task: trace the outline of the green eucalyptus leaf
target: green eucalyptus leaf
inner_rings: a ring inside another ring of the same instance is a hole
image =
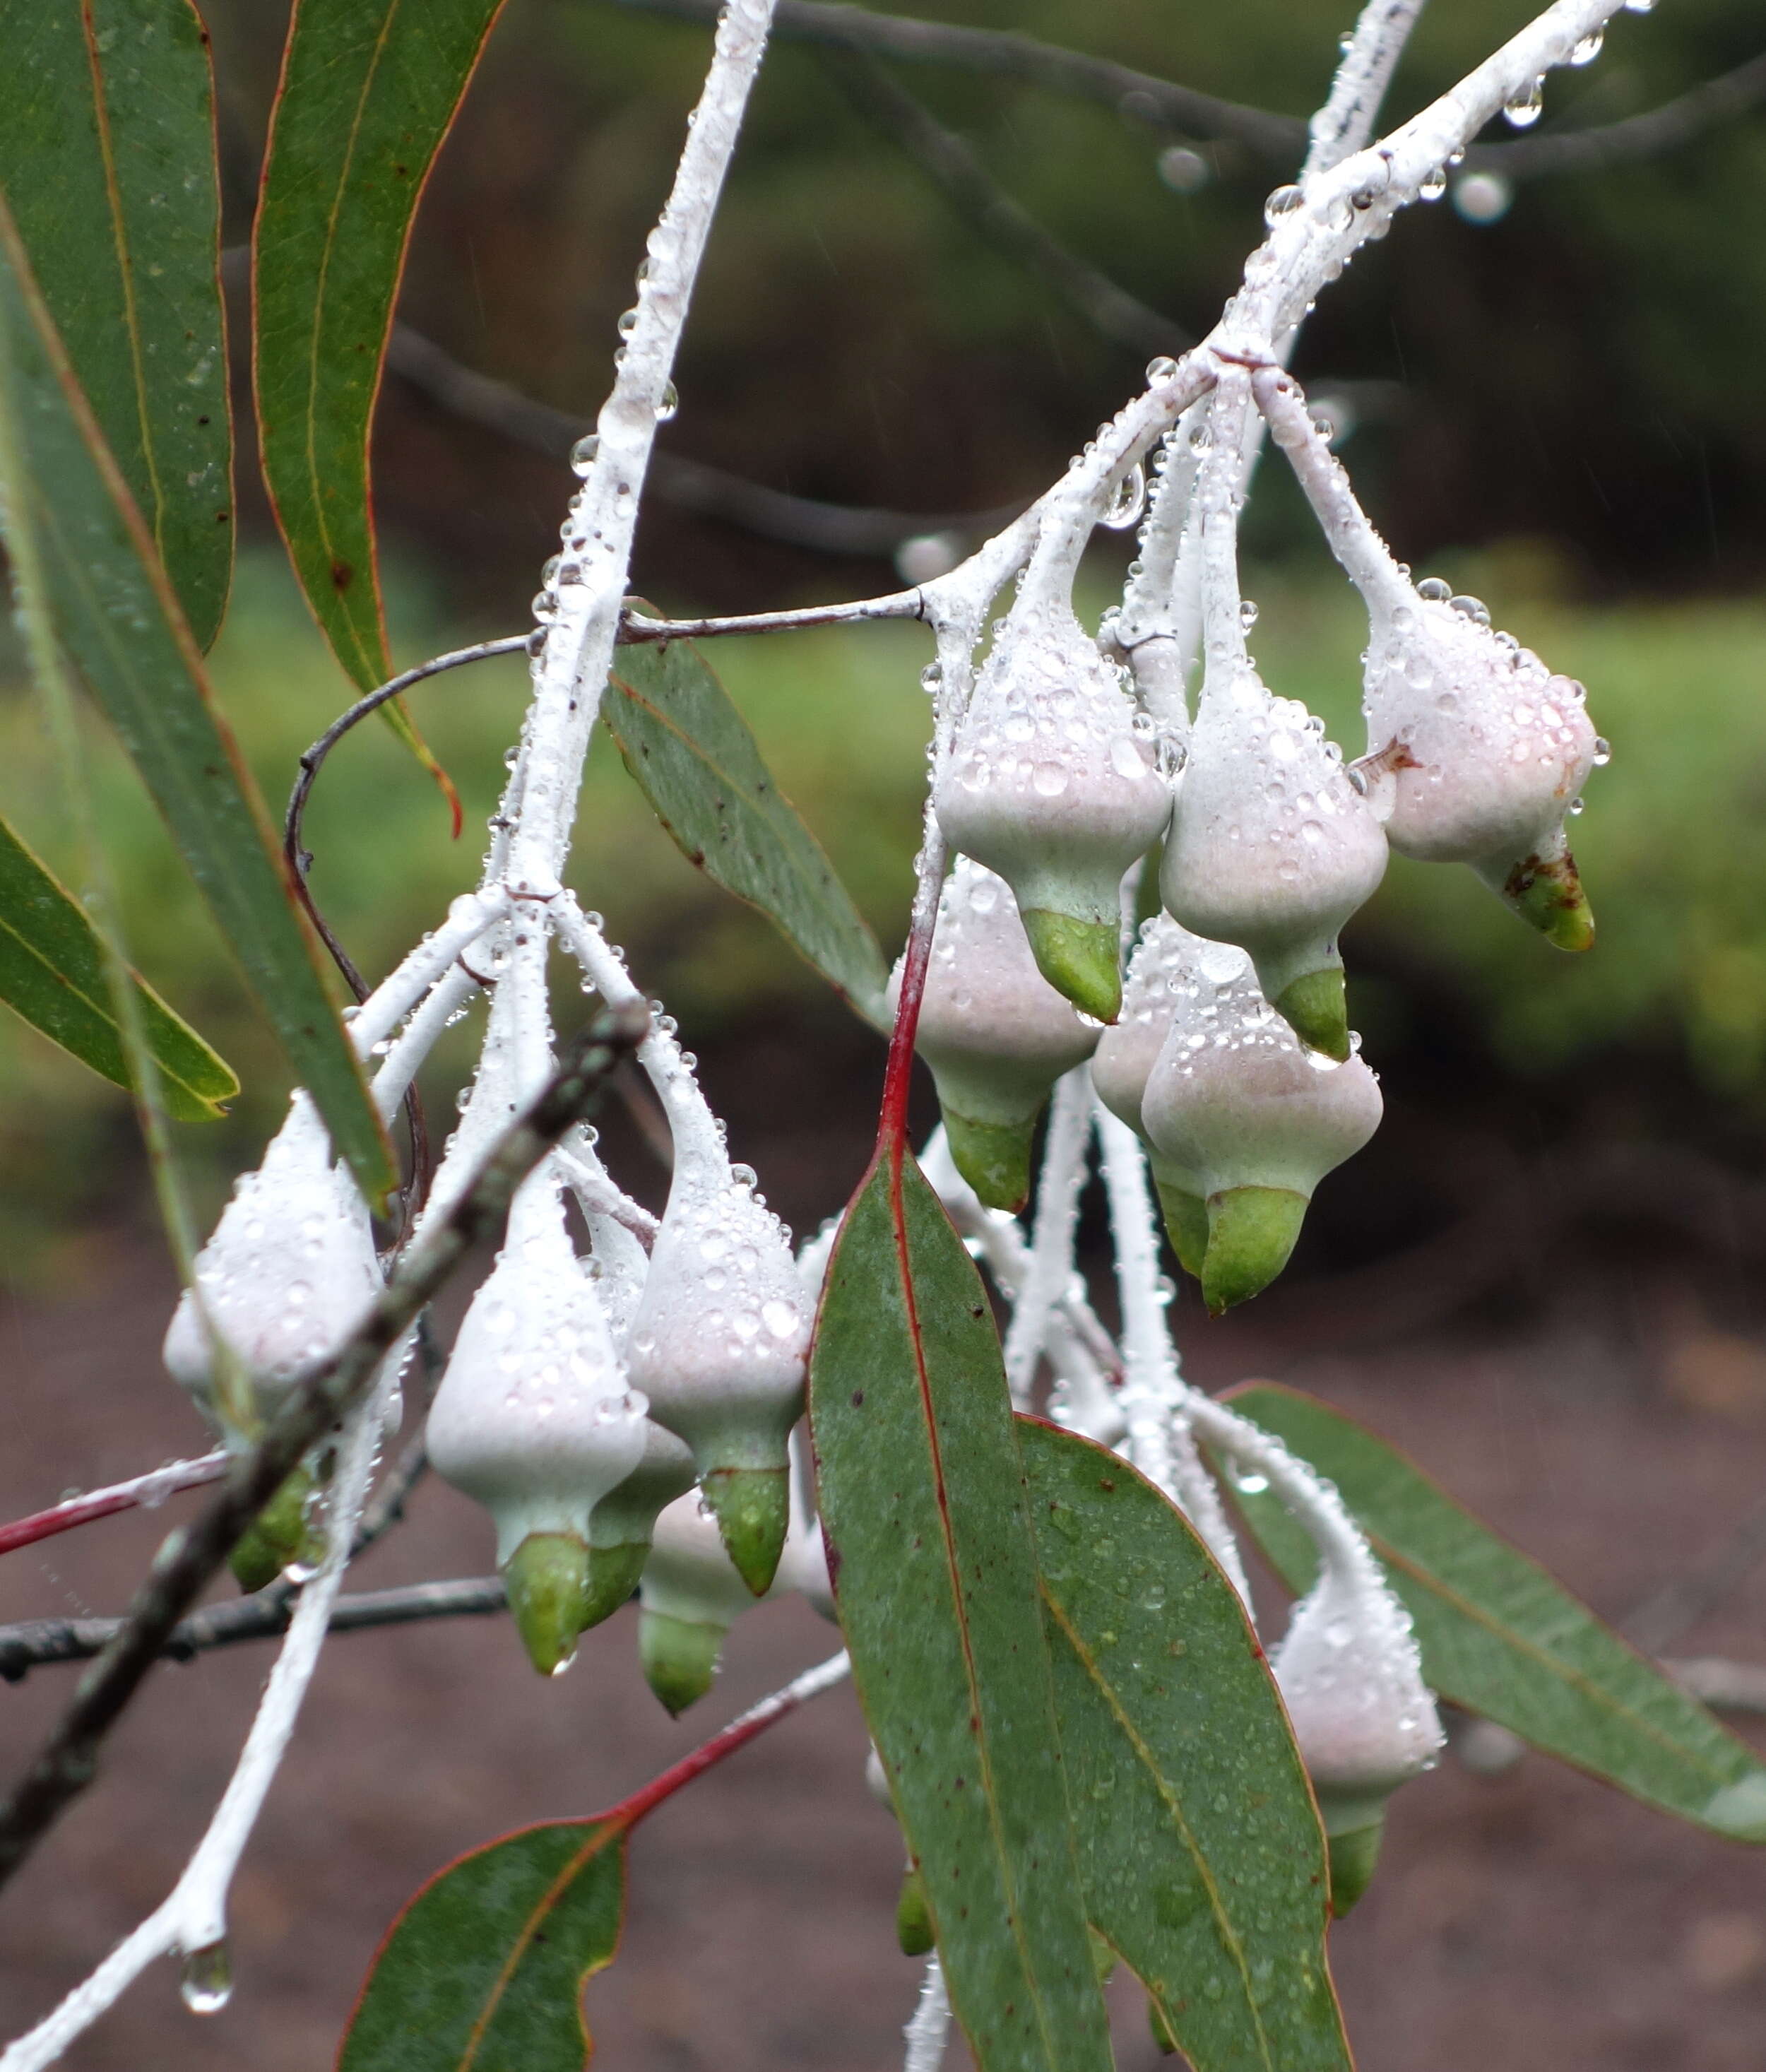
[[[105,969],[103,945],[83,905],[60,884],[3,819],[0,819],[0,1001],[89,1067],[120,1086],[130,1086],[132,1077]],[[239,1090],[236,1075],[221,1059],[138,975],[133,980],[145,1035],[157,1069],[167,1112],[178,1120],[216,1120]]]
[[[617,1819],[548,1822],[519,1831],[466,1855],[437,1875],[408,1902],[375,1958],[339,2051],[337,2072],[583,2072],[593,2045],[581,2008],[585,1981],[613,1959],[623,1922],[626,1827]]]
[[[766,915],[798,952],[823,974],[866,1021],[886,1034],[892,1021],[883,1000],[888,972],[877,941],[812,833],[774,783],[750,731],[712,670],[688,642],[628,644],[618,651],[602,714],[631,773],[682,853],[716,882]]]
[[[0,182],[40,290],[87,400],[142,515],[197,643],[206,649],[218,632],[230,584],[234,537],[231,423],[223,308],[218,274],[219,213],[212,79],[207,35],[191,0],[0,0]]]
[[[1111,2055],[1085,1919],[1019,1451],[992,1317],[977,1271],[918,1167],[901,1148],[880,1156],[848,1212],[829,1265],[811,1363],[811,1396],[823,1524],[855,1684],[922,1881],[952,2006],[983,2072],[1106,2072]]]
[[[1472,1517],[1396,1449],[1341,1412],[1301,1392],[1260,1383],[1234,1392],[1233,1406],[1269,1431],[1335,1483],[1412,1616],[1428,1684],[1452,1701],[1505,1725],[1531,1745],[1612,1783],[1641,1801],[1737,1840],[1766,1842],[1766,1772],[1745,1745],[1536,1564]],[[1273,1495],[1240,1487],[1237,1499],[1271,1563],[1297,1593],[1309,1588],[1316,1568],[1311,1542]]]
[[[1021,1417],[1019,1426],[1087,1914],[1094,1927],[1140,1980],[1194,2072],[1348,2072],[1352,2062],[1325,1959],[1328,1883],[1324,1847],[1308,1783],[1269,1670],[1236,1593],[1175,1506],[1112,1452],[1040,1421]]]
[[[368,1199],[377,1205],[394,1182],[390,1151],[357,1059],[329,996],[314,944],[298,916],[285,867],[257,791],[207,685],[199,652],[142,520],[76,380],[9,214],[0,204],[0,364],[7,435],[0,443],[8,536],[28,525],[43,594],[26,597],[102,707],[154,798],[249,985]]]

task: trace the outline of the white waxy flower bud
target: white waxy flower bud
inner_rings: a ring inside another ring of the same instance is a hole
[[[1179,994],[1165,1041],[1146,1083],[1141,1106],[1142,1128],[1162,1157],[1187,1178],[1205,1205],[1209,1234],[1201,1276],[1205,1304],[1214,1315],[1260,1292],[1286,1265],[1317,1182],[1367,1142],[1378,1124],[1382,1107],[1377,1079],[1357,1052],[1339,1065],[1298,1043],[1286,1021],[1267,1006],[1250,973],[1216,985],[1198,973]]]
[[[644,1400],[630,1390],[602,1304],[569,1239],[556,1179],[543,1170],[524,1185],[511,1208],[507,1238],[493,1270],[468,1308],[429,1414],[426,1443],[437,1471],[491,1511],[498,1531],[497,1555],[518,1627],[536,1667],[549,1674],[567,1667],[590,1610],[589,1525],[594,1507],[638,1467],[644,1452]]]
[[[1148,1079],[1180,1008],[1194,1010],[1205,997],[1210,1005],[1218,986],[1246,977],[1250,960],[1237,946],[1204,941],[1161,911],[1143,923],[1129,964],[1122,1011],[1116,1024],[1103,1034],[1090,1063],[1093,1084],[1103,1104],[1142,1138],[1173,1246],[1185,1269],[1199,1279],[1208,1243],[1206,1201],[1195,1175],[1169,1158],[1150,1137],[1144,1124],[1142,1106]]]
[[[588,1518],[588,1587],[584,1629],[599,1623],[630,1600],[637,1588],[651,1552],[656,1519],[662,1510],[693,1488],[697,1474],[690,1449],[667,1429],[647,1418],[643,1425],[643,1450],[637,1466],[593,1506]]]
[[[257,1170],[242,1176],[212,1235],[195,1258],[195,1278],[202,1306],[188,1289],[182,1296],[164,1339],[163,1362],[213,1425],[236,1443],[248,1441],[254,1421],[273,1410],[289,1383],[305,1367],[332,1353],[357,1325],[383,1285],[367,1208],[346,1170],[333,1161],[328,1135],[309,1096],[297,1089],[286,1119]],[[310,1568],[322,1550],[308,1515],[324,1470],[315,1460],[295,1471],[234,1550],[229,1563],[243,1589],[265,1586],[280,1573]],[[388,1359],[395,1368],[407,1357],[409,1338]],[[398,1421],[396,1392],[389,1400],[388,1424]],[[224,1341],[218,1359],[211,1330]],[[248,1391],[248,1401],[236,1400],[240,1385]]]
[[[660,1702],[676,1716],[706,1693],[715,1675],[725,1636],[736,1618],[755,1603],[758,1597],[733,1566],[717,1521],[709,1515],[696,1495],[684,1495],[667,1505],[656,1521],[653,1546],[640,1583],[639,1652],[644,1675]],[[770,1600],[800,1591],[828,1618],[834,1615],[819,1530],[799,1511],[795,1518],[774,1578],[760,1596]]]
[[[954,849],[1003,877],[1011,886],[1037,966],[1053,987],[1102,1022],[1114,1021],[1120,1001],[1119,887],[1124,872],[1148,849],[1170,816],[1169,785],[1157,766],[1152,722],[1131,704],[1123,670],[1105,659],[1065,603],[1006,625],[986,662],[934,790],[938,824]]]
[[[1273,1659],[1272,1667],[1317,1799],[1329,1848],[1333,1911],[1341,1917],[1365,1891],[1377,1860],[1386,1799],[1401,1785],[1433,1766],[1443,1742],[1435,1701],[1423,1681],[1419,1655],[1408,1614],[1370,1562],[1352,1565],[1327,1557],[1319,1581],[1297,1606]]]
[[[915,1045],[932,1071],[954,1162],[980,1198],[988,1207],[1016,1211],[1029,1195],[1031,1146],[1037,1120],[1058,1078],[1091,1054],[1101,1033],[1096,1023],[1081,1015],[1039,972],[1008,886],[989,870],[963,857],[942,888]],[[891,980],[890,1000],[899,995],[900,963]]]
[[[1592,944],[1593,921],[1563,834],[1565,816],[1600,753],[1579,683],[1555,674],[1511,636],[1491,631],[1488,613],[1475,598],[1452,596],[1438,579],[1414,585],[1361,509],[1345,471],[1317,430],[1291,376],[1266,368],[1254,378],[1259,402],[1304,487],[1334,553],[1361,593],[1371,623],[1363,693],[1370,754],[1359,767],[1394,849],[1423,861],[1464,862],[1559,948],[1580,951]]]
[[[1349,1055],[1339,931],[1378,886],[1387,860],[1384,832],[1314,717],[1300,701],[1273,697],[1242,652],[1222,657],[1210,641],[1204,691],[1161,865],[1160,892],[1167,911],[1198,936],[1242,946],[1252,957],[1264,995],[1309,1046],[1340,1060]]]
[[[676,1169],[668,1202],[627,1343],[632,1380],[648,1397],[651,1415],[692,1448],[705,1499],[717,1516],[731,1560],[756,1597],[767,1590],[776,1569],[790,1523],[787,1434],[803,1408],[806,1362],[814,1313],[798,1275],[787,1231],[754,1193],[753,1174],[732,1166],[710,1125],[692,1134],[677,1130]]]

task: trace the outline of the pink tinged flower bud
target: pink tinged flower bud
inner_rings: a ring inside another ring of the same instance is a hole
[[[754,1191],[752,1174],[733,1170],[711,1137],[690,1145],[678,1140],[676,1175],[627,1346],[632,1380],[648,1396],[651,1415],[692,1449],[705,1499],[716,1515],[730,1559],[754,1596],[764,1594],[774,1577],[790,1523],[788,1433],[803,1408],[805,1370],[813,1313],[798,1276],[788,1232]]]
[[[963,857],[942,888],[915,1046],[933,1073],[954,1163],[984,1205],[1015,1212],[1029,1196],[1032,1144],[1037,1120],[1057,1079],[1090,1056],[1099,1038],[1099,1026],[1080,1014],[1038,970],[1007,884],[988,869]],[[889,988],[892,1002],[899,992],[899,963]]]
[[[1287,1022],[1267,1005],[1251,976],[1213,984],[1199,975],[1195,986],[1180,997],[1164,1045],[1148,1077],[1142,1102],[1142,1126],[1160,1155],[1186,1178],[1206,1206],[1207,1241],[1201,1275],[1205,1301],[1214,1315],[1259,1293],[1286,1265],[1317,1182],[1367,1142],[1378,1124],[1382,1108],[1377,1079],[1357,1052],[1341,1065],[1300,1046]]]
[[[1387,1799],[1404,1782],[1434,1766],[1444,1739],[1433,1697],[1423,1682],[1419,1655],[1407,1612],[1378,1574],[1356,1574],[1328,1560],[1316,1586],[1296,1608],[1271,1664],[1316,1796],[1329,1849],[1333,1912],[1344,1914],[1364,1891],[1376,1864]]]
[[[1147,1133],[1141,1110],[1148,1080],[1178,1011],[1204,1026],[1219,986],[1245,977],[1250,960],[1237,946],[1203,941],[1161,912],[1143,923],[1128,965],[1123,1008],[1117,1023],[1103,1034],[1090,1063],[1094,1087],[1103,1104],[1141,1137],[1173,1246],[1184,1269],[1200,1279],[1209,1229],[1205,1201],[1195,1174],[1165,1155]]]
[[[498,1530],[497,1556],[523,1642],[541,1673],[557,1673],[569,1663],[589,1611],[589,1519],[598,1504],[637,1469],[644,1453],[644,1400],[629,1388],[602,1305],[569,1238],[555,1182],[541,1174],[518,1195],[503,1250],[464,1318],[429,1415],[427,1437],[430,1459],[443,1478],[489,1509]]]
[[[1380,883],[1387,856],[1384,832],[1314,717],[1300,701],[1273,697],[1243,655],[1222,660],[1214,652],[1161,865],[1160,891],[1167,911],[1198,936],[1242,946],[1252,957],[1263,993],[1308,1046],[1341,1061],[1350,1054],[1338,931]]]
[[[355,1326],[383,1285],[367,1209],[347,1174],[333,1162],[328,1136],[308,1096],[297,1090],[286,1120],[268,1148],[260,1168],[241,1177],[212,1235],[196,1257],[195,1277],[202,1309],[187,1289],[181,1298],[164,1340],[164,1364],[217,1427],[230,1422],[209,1327],[220,1333],[233,1363],[247,1379],[259,1413],[272,1409],[290,1380],[306,1366],[331,1354]]]
[[[1107,660],[1065,606],[1006,628],[988,659],[933,793],[940,827],[953,847],[1010,884],[1037,965],[1053,987],[1100,1022],[1114,1021],[1120,1001],[1119,890],[1123,873],[1151,847],[1170,816],[1169,785],[1157,766],[1152,722],[1131,703],[1123,671]]]

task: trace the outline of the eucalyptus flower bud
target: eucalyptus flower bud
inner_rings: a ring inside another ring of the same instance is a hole
[[[953,847],[1009,883],[1037,967],[1053,987],[1100,1022],[1114,1021],[1120,1002],[1119,890],[1123,874],[1156,840],[1170,813],[1169,785],[1156,766],[1152,722],[1131,703],[1123,671],[1106,660],[1066,605],[1005,627],[984,665],[933,794],[939,825]]]
[[[183,1293],[163,1342],[163,1362],[214,1427],[235,1444],[248,1442],[296,1375],[334,1351],[355,1327],[383,1285],[367,1208],[347,1172],[333,1161],[328,1135],[309,1096],[297,1089],[287,1117],[257,1170],[242,1176],[213,1233],[195,1261],[195,1289]],[[323,1545],[309,1516],[321,1478],[317,1460],[297,1469],[235,1548],[230,1564],[244,1589],[263,1588],[285,1568],[310,1569],[322,1556]],[[388,1363],[402,1366],[408,1346],[400,1346]]]
[[[1200,978],[1180,1001],[1142,1098],[1142,1127],[1162,1157],[1188,1178],[1205,1204],[1209,1235],[1201,1277],[1206,1307],[1215,1315],[1260,1292],[1286,1265],[1317,1182],[1367,1142],[1378,1124],[1382,1107],[1377,1080],[1357,1053],[1337,1065],[1298,1042],[1285,1020],[1270,1009],[1249,974],[1216,985]]]
[[[963,857],[942,888],[915,1045],[933,1073],[954,1164],[984,1205],[1016,1212],[1029,1194],[1031,1151],[1036,1123],[1057,1079],[1091,1054],[1100,1034],[1038,971],[1008,886],[988,869]],[[900,964],[891,981],[891,1000],[899,993]]]
[[[1170,1157],[1150,1138],[1143,1120],[1143,1102],[1148,1078],[1177,1013],[1186,1009],[1186,1024],[1203,1022],[1218,986],[1245,977],[1250,964],[1246,954],[1234,945],[1205,942],[1161,911],[1143,923],[1130,961],[1119,1022],[1102,1035],[1090,1068],[1095,1088],[1103,1104],[1142,1138],[1171,1243],[1185,1270],[1200,1279],[1209,1236],[1206,1201],[1198,1177]]]
[[[521,1639],[541,1674],[557,1674],[569,1664],[593,1606],[589,1521],[598,1504],[637,1469],[644,1453],[644,1400],[629,1389],[600,1301],[569,1240],[556,1182],[544,1171],[524,1185],[511,1211],[507,1240],[493,1269],[468,1308],[429,1414],[427,1438],[431,1462],[442,1477],[489,1509],[497,1527],[497,1556]]]
[[[1316,1797],[1329,1848],[1333,1913],[1344,1915],[1364,1892],[1376,1864],[1388,1798],[1401,1784],[1434,1766],[1444,1739],[1433,1697],[1424,1684],[1409,1614],[1377,1572],[1357,1573],[1327,1560],[1316,1587],[1296,1607],[1271,1665]]]
[[[1300,701],[1273,697],[1243,654],[1222,659],[1210,647],[1205,687],[1163,858],[1160,886],[1165,909],[1188,929],[1208,939],[1238,944],[1251,953],[1264,996],[1309,1046],[1341,1062],[1350,1054],[1342,966],[1337,939],[1341,927],[1379,885],[1387,859],[1384,832],[1316,720]]]
[[[651,1548],[656,1519],[662,1510],[693,1488],[696,1473],[690,1449],[675,1435],[647,1417],[643,1425],[643,1451],[636,1467],[592,1507],[588,1519],[589,1570],[584,1629],[598,1624],[628,1601],[637,1589]]]
[[[813,1315],[798,1277],[787,1231],[754,1192],[752,1173],[730,1166],[720,1141],[708,1131],[692,1143],[677,1136],[676,1174],[628,1342],[631,1379],[648,1396],[651,1415],[692,1448],[702,1489],[737,1570],[756,1597],[767,1591],[776,1570],[791,1521],[787,1436],[803,1407],[806,1361]]]
[[[1423,861],[1465,862],[1528,922],[1561,948],[1579,951],[1592,943],[1594,924],[1564,837],[1564,819],[1598,758],[1599,748],[1580,683],[1551,672],[1537,656],[1508,635],[1493,632],[1474,599],[1425,598],[1400,578],[1403,587],[1372,602],[1364,696],[1373,767],[1390,778],[1391,808],[1386,833],[1393,848]]]

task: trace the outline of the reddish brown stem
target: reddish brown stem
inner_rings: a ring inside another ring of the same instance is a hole
[[[0,1527],[0,1556],[96,1519],[145,1504],[151,1507],[172,1493],[217,1481],[226,1473],[229,1457],[223,1451],[218,1452],[67,1501]]]

